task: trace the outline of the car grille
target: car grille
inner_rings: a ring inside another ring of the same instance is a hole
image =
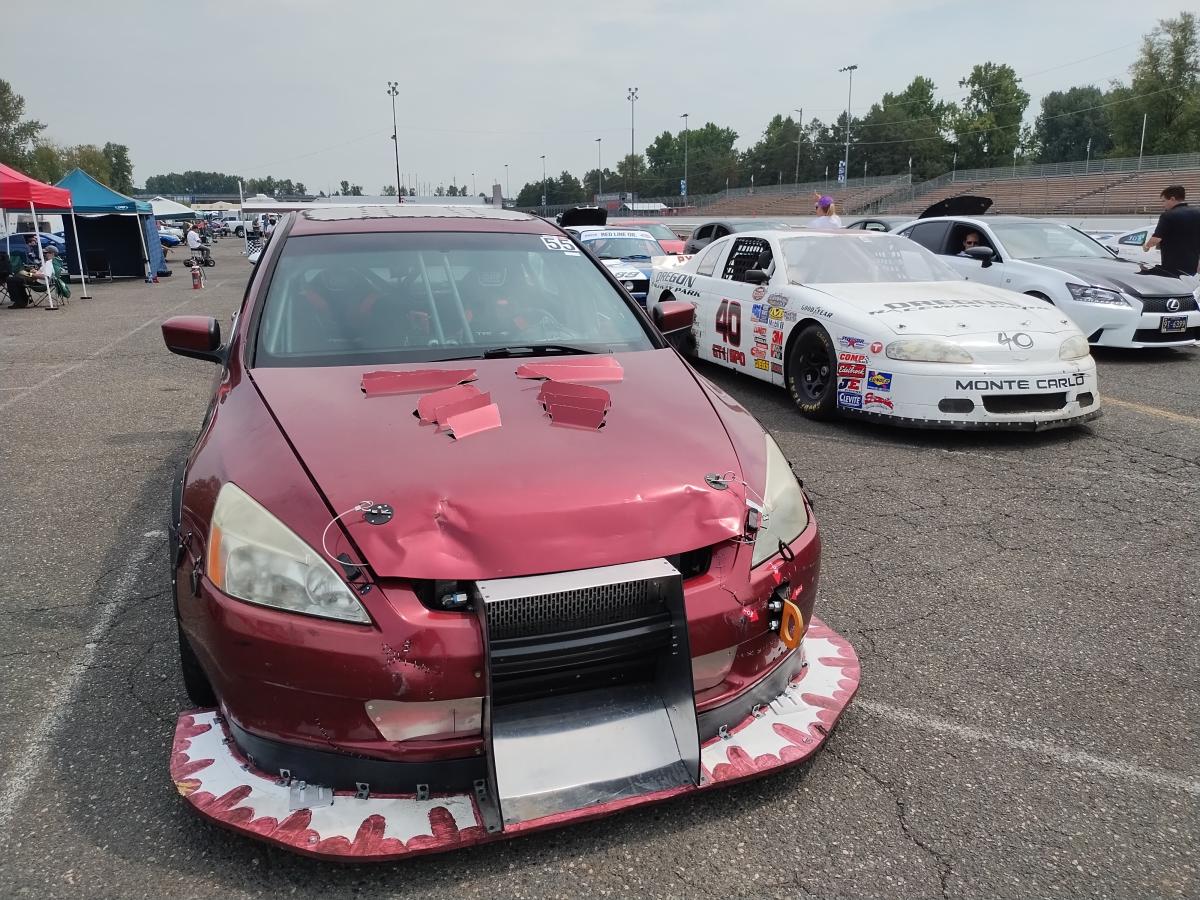
[[[1138,343],[1169,343],[1200,339],[1200,327],[1193,327],[1181,332],[1164,333],[1156,329],[1142,329],[1134,331],[1133,342]]]
[[[1021,414],[1062,410],[1066,405],[1067,394],[1063,392],[1032,394],[986,395],[982,398],[986,412],[996,414]]]
[[[1183,295],[1175,297],[1160,297],[1142,298],[1143,308],[1143,313],[1183,313],[1197,310],[1197,302],[1195,297],[1191,295]],[[1167,305],[1170,300],[1178,301],[1179,305],[1177,309],[1171,310]]]
[[[559,632],[598,627],[655,614],[662,609],[661,601],[651,593],[649,581],[597,586],[564,592],[511,599],[488,604],[489,634],[493,640],[554,634]]]

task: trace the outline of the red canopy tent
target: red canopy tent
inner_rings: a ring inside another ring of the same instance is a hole
[[[70,210],[73,232],[75,228],[75,215],[70,191],[40,182],[0,162],[0,213],[10,209],[23,209],[28,207],[33,218],[35,234],[38,228],[36,208],[59,210],[66,208]],[[81,258],[79,262],[82,284],[82,297],[88,299],[86,278]],[[41,239],[39,234],[38,239],[39,258],[45,263],[41,250]],[[0,215],[0,220],[4,225],[4,232],[7,236],[6,216]],[[81,253],[76,230],[76,252]]]

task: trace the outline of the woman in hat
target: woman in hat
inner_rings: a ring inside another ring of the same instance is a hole
[[[834,201],[830,196],[815,194],[815,205],[814,210],[817,216],[809,223],[808,228],[820,230],[836,230],[842,228],[842,223],[840,218],[836,213]]]

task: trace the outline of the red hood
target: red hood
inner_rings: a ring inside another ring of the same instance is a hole
[[[473,366],[479,375],[473,385],[490,394],[500,411],[502,427],[455,440],[434,425],[422,425],[413,414],[421,394],[364,397],[360,387],[363,373],[381,367],[259,368],[251,373],[266,402],[331,506],[340,514],[362,500],[391,504],[396,513],[387,525],[369,526],[356,514],[347,517],[348,529],[373,570],[381,577],[475,579],[554,572],[666,556],[711,545],[740,532],[746,510],[737,490],[716,491],[705,484],[705,474],[742,471],[723,424],[688,368],[669,349],[616,355],[624,370],[623,381],[600,385],[611,394],[611,408],[600,431],[552,424],[537,399],[542,381],[517,378],[514,371],[526,360],[490,360],[388,367],[397,371]]]

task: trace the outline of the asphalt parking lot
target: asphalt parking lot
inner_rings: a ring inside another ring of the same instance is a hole
[[[165,549],[169,478],[199,426],[216,368],[167,354],[157,326],[169,314],[210,314],[226,322],[240,301],[249,268],[230,239],[217,246],[207,289],[193,292],[185,269],[159,284],[98,285],[63,312],[0,310],[0,715],[0,896],[117,898],[662,896],[667,897],[1200,897],[1200,552],[1200,350],[1097,354],[1106,415],[1084,428],[1031,435],[930,434],[803,420],[780,391],[705,366],[704,371],[760,417],[795,463],[816,502],[826,548],[818,614],[855,644],[863,664],[861,690],[825,749],[809,764],[744,785],[524,839],[396,864],[348,867],[316,862],[244,840],[195,818],[178,798],[167,770],[174,718],[187,704],[178,672]]]

